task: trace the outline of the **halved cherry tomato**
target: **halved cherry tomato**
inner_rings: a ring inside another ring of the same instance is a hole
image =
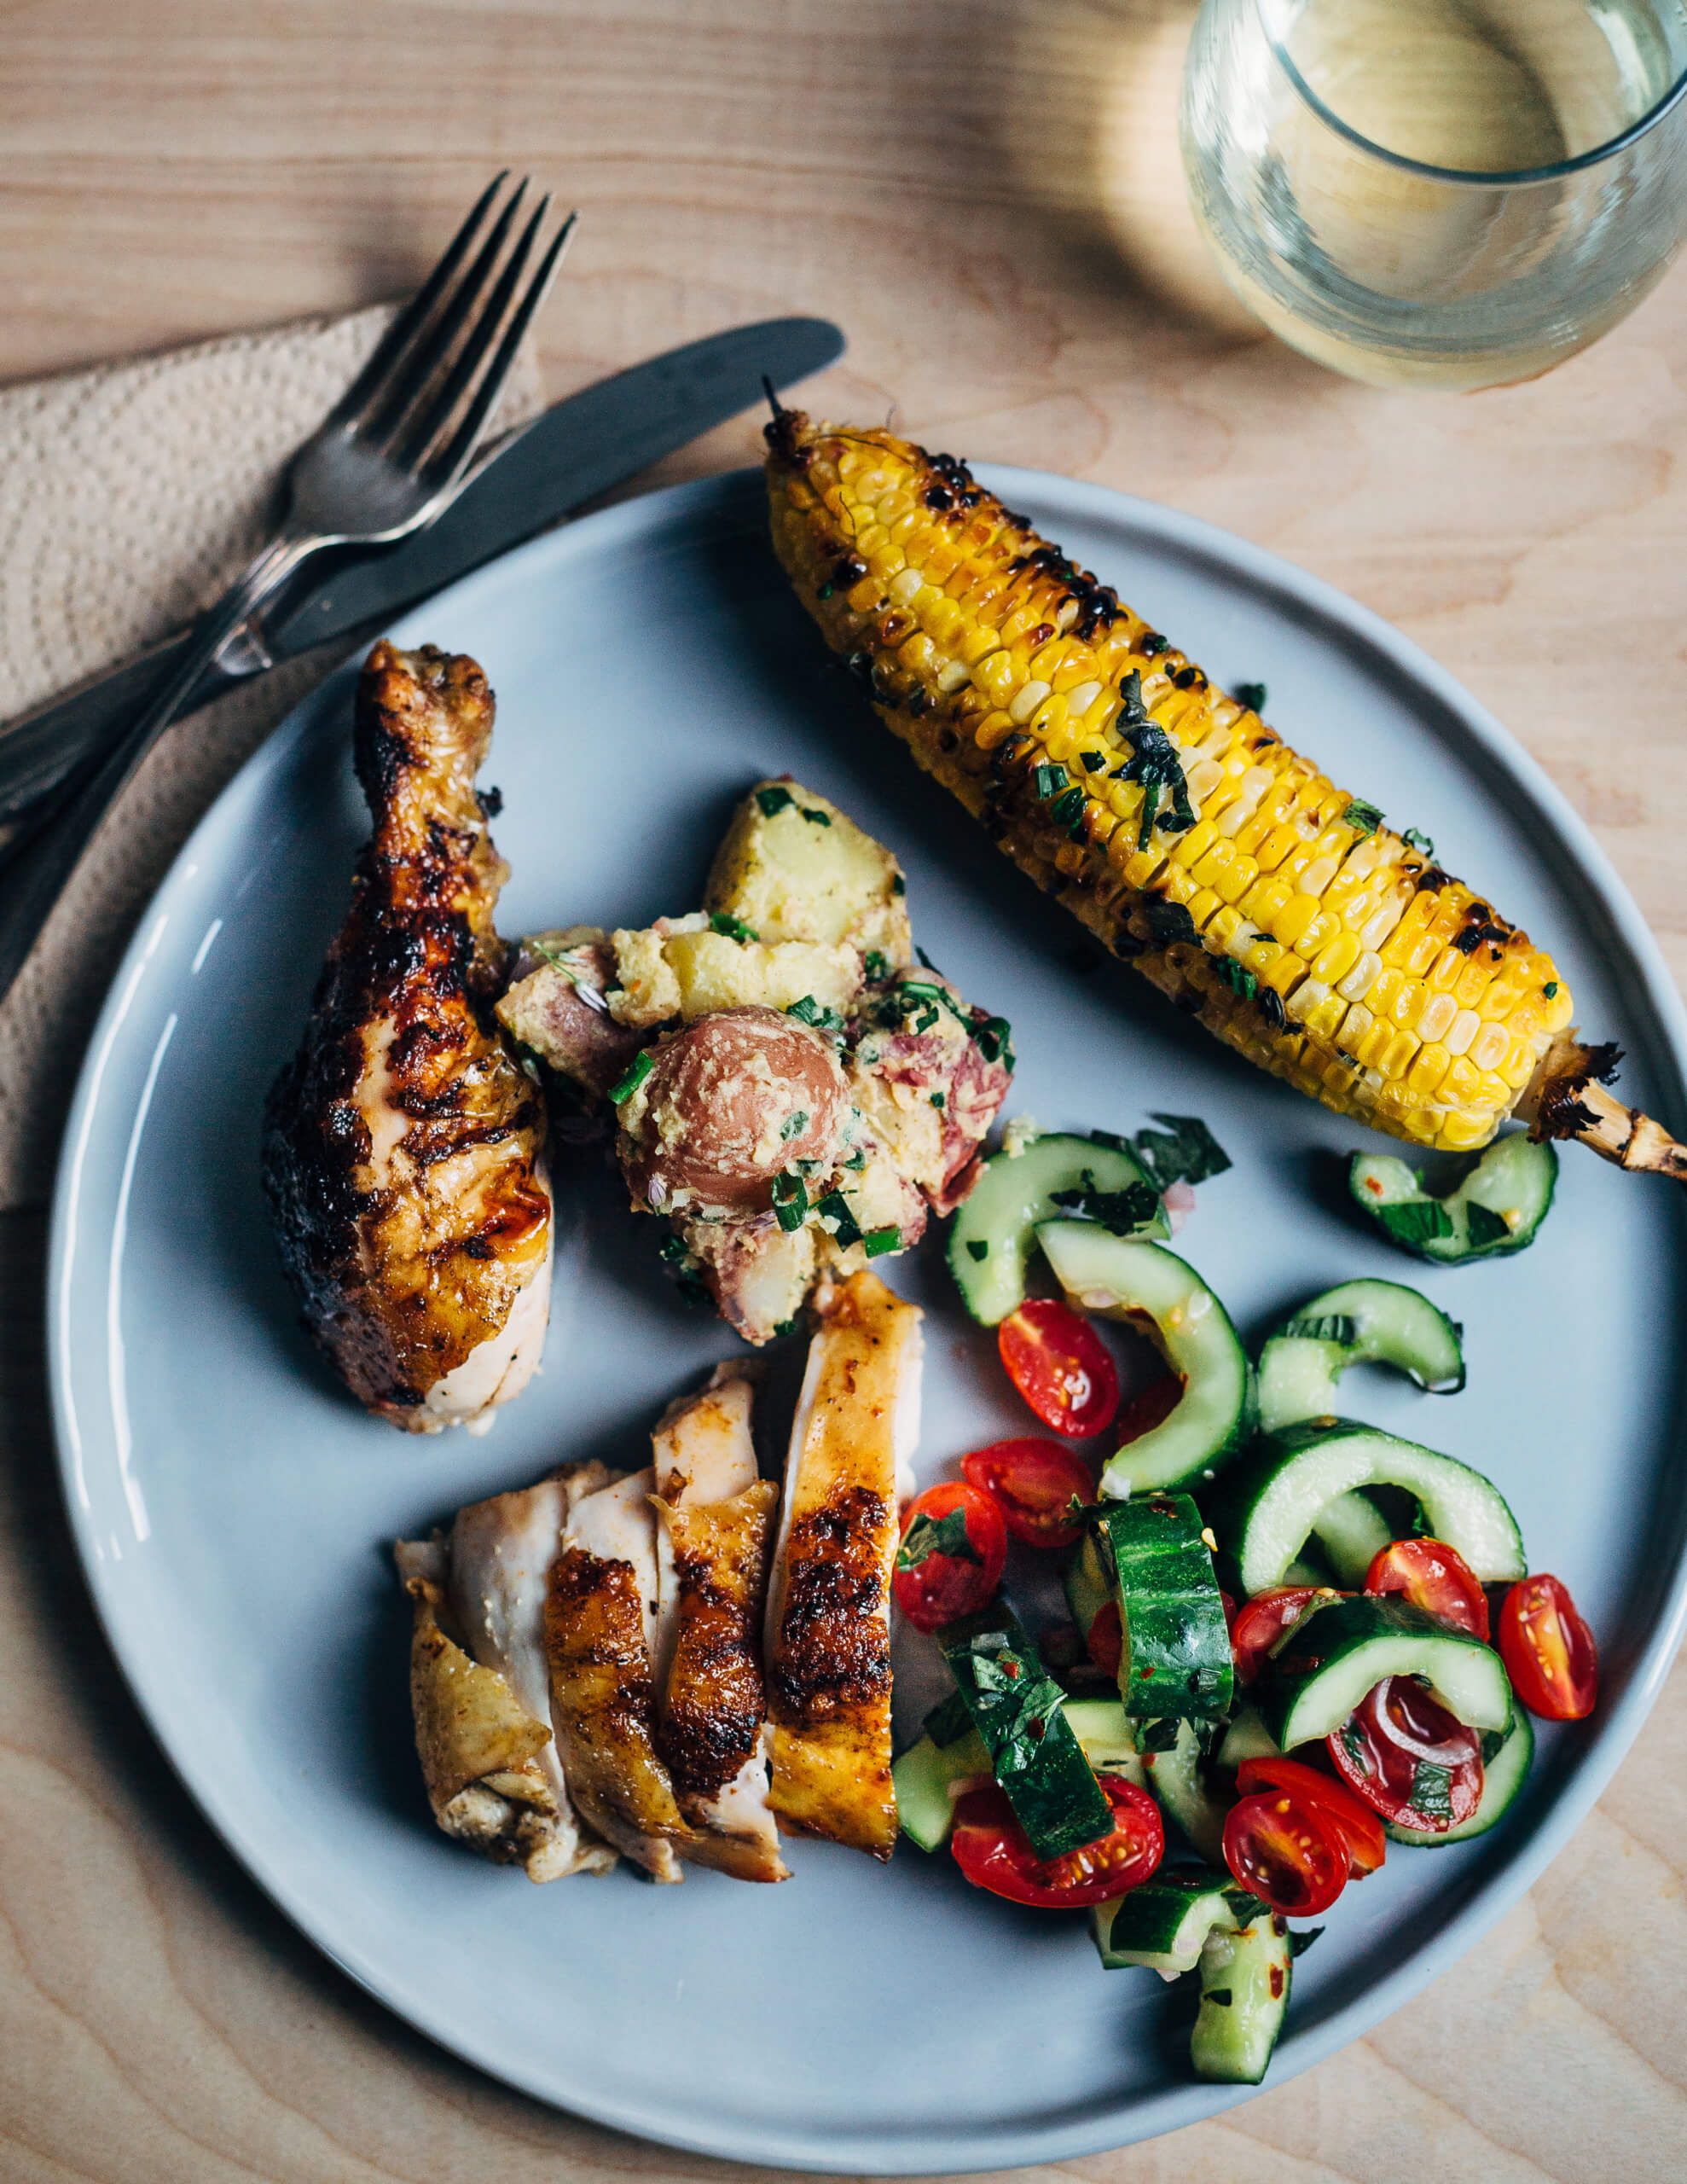
[[[1279,1587],[1260,1593],[1245,1602],[1237,1612],[1231,1633],[1238,1681],[1246,1684],[1256,1679],[1270,1648],[1298,1621],[1310,1601],[1334,1595],[1318,1587]]]
[[[1168,1372],[1125,1404],[1115,1420],[1114,1436],[1116,1443],[1122,1446],[1140,1438],[1165,1421],[1181,1399],[1186,1383],[1184,1376]]]
[[[1105,1602],[1091,1623],[1087,1640],[1087,1655],[1095,1666],[1116,1680],[1122,1658],[1122,1624],[1118,1602],[1111,1600]]]
[[[1006,1550],[1006,1533],[1000,1508],[993,1498],[973,1485],[958,1481],[942,1483],[917,1496],[904,1513],[901,1538],[892,1576],[892,1594],[900,1611],[916,1629],[929,1632],[987,1605],[1000,1581]]]
[[[1050,1908],[1081,1908],[1109,1900],[1150,1878],[1164,1856],[1164,1831],[1158,1807],[1145,1792],[1114,1775],[1104,1774],[1098,1778],[1112,1809],[1115,1826],[1110,1836],[1049,1862],[1037,1859],[1002,1790],[994,1785],[970,1792],[956,1802],[952,1844],[954,1856],[968,1881],[1017,1903]]]
[[[1423,1832],[1442,1833],[1470,1818],[1480,1803],[1485,1778],[1479,1734],[1462,1724],[1414,1676],[1395,1676],[1378,1682],[1342,1726],[1325,1740],[1330,1757],[1342,1779],[1382,1819]]]
[[[1567,1588],[1555,1577],[1541,1572],[1527,1577],[1509,1590],[1499,1612],[1499,1649],[1516,1693],[1530,1711],[1550,1720],[1575,1720],[1586,1717],[1595,1706],[1597,1686],[1597,1652],[1592,1634],[1576,1608]]]
[[[1410,1604],[1487,1641],[1489,1635],[1489,1606],[1481,1583],[1462,1556],[1441,1542],[1428,1537],[1396,1540],[1377,1554],[1368,1568],[1362,1589],[1367,1595],[1401,1593]]]
[[[961,1461],[965,1481],[996,1500],[1008,1531],[1017,1538],[1037,1548],[1052,1548],[1069,1547],[1079,1537],[1082,1525],[1072,1518],[1073,1500],[1086,1507],[1095,1499],[1095,1478],[1088,1467],[1075,1453],[1052,1442],[1029,1437],[1003,1441],[966,1455]]]
[[[1386,1837],[1378,1817],[1340,1781],[1304,1763],[1282,1756],[1262,1756],[1244,1760],[1238,1771],[1238,1791],[1244,1795],[1276,1790],[1288,1792],[1315,1808],[1342,1834],[1354,1874],[1361,1878],[1379,1868],[1386,1860]]]
[[[1086,1320],[1062,1300],[1035,1298],[1020,1305],[1000,1324],[999,1350],[1004,1365],[1017,1390],[1044,1425],[1067,1438],[1078,1438],[1097,1434],[1112,1421],[1119,1406],[1117,1375],[1110,1354]]]
[[[1344,1839],[1325,1809],[1286,1791],[1245,1796],[1230,1811],[1224,1827],[1223,1847],[1226,1863],[1238,1882],[1284,1915],[1313,1915],[1329,1908],[1341,1894],[1348,1877],[1351,1864]]]
[[[1238,1619],[1238,1611],[1235,1600],[1220,1589],[1220,1598],[1226,1621],[1227,1634],[1232,1638]]]

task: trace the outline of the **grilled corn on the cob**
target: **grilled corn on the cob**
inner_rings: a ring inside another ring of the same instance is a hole
[[[878,431],[834,430],[782,410],[768,430],[772,532],[780,559],[831,646],[862,676],[882,719],[988,829],[1005,851],[1174,1001],[1250,1060],[1336,1109],[1420,1144],[1461,1151],[1481,1147],[1512,1111],[1571,1012],[1571,996],[1551,960],[1476,893],[1296,753],[1089,574],[976,483],[961,463]]]

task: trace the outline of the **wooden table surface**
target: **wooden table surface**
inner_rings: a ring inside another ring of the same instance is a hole
[[[1539,383],[1475,397],[1387,397],[1333,378],[1253,333],[1220,295],[1189,229],[1169,123],[1188,10],[1181,0],[11,0],[0,13],[0,381],[372,299],[410,284],[491,168],[530,167],[585,212],[576,253],[542,328],[554,392],[733,321],[799,310],[836,317],[851,347],[812,399],[833,416],[898,419],[933,445],[1075,473],[1203,514],[1329,578],[1406,630],[1507,721],[1588,820],[1638,897],[1678,975],[1687,977],[1687,747],[1679,700],[1687,517],[1687,277],[1678,272],[1603,345]],[[92,1623],[52,1478],[39,1319],[46,1169],[0,1218],[7,1340],[0,1359],[0,2172],[5,2184],[527,2181],[724,2172],[550,2113],[439,2053],[354,1989],[276,1915],[199,1818],[151,1742]],[[1687,1676],[1679,1670],[1606,1798],[1545,1876],[1463,1962],[1360,2043],[1214,2123],[1069,2168],[1109,2184],[1411,2177],[1415,2184],[1678,2179],[1687,2169]],[[676,478],[754,458],[756,421],[745,419],[664,466]],[[150,819],[159,866],[194,814],[177,803]]]

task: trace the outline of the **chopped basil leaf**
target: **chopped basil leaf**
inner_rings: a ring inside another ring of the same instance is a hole
[[[835,1033],[844,1030],[844,1019],[837,1012],[819,1003],[812,995],[806,995],[786,1008],[785,1012],[798,1021],[824,1032]]]
[[[1353,828],[1363,837],[1375,833],[1382,826],[1383,815],[1379,808],[1359,799],[1353,799],[1338,816],[1340,822]]]
[[[1396,1241],[1411,1247],[1453,1234],[1454,1224],[1445,1205],[1435,1199],[1377,1207],[1377,1214],[1385,1229]]]
[[[1248,1891],[1236,1889],[1226,1889],[1223,1892],[1226,1902],[1239,1927],[1244,1929],[1267,1908],[1261,1899]]]
[[[1340,1731],[1342,1744],[1355,1770],[1362,1775],[1368,1776],[1375,1771],[1361,1732],[1351,1716]]]
[[[780,1130],[781,1140],[787,1142],[799,1135],[809,1124],[810,1118],[808,1111],[797,1110],[787,1117]]]
[[[1420,830],[1408,828],[1403,832],[1401,839],[1406,845],[1417,851],[1425,857],[1433,859],[1436,854],[1433,839]]]
[[[1133,1150],[1157,1188],[1162,1192],[1176,1181],[1195,1185],[1227,1170],[1232,1165],[1204,1123],[1197,1118],[1156,1112],[1152,1119],[1166,1127],[1162,1130],[1143,1130],[1133,1141]]]
[[[1093,1129],[1087,1133],[1091,1141],[1111,1150],[1128,1153],[1130,1149],[1129,1141],[1119,1134],[1099,1129]]]
[[[1085,793],[1080,786],[1073,785],[1055,800],[1050,809],[1050,817],[1058,825],[1073,827],[1081,820],[1085,804]]]
[[[898,872],[892,879],[891,891],[894,897],[901,898],[907,894],[905,877]]]
[[[1470,1241],[1472,1248],[1481,1249],[1507,1239],[1511,1232],[1503,1217],[1485,1205],[1474,1201],[1467,1201],[1467,1227]]]
[[[889,976],[890,967],[886,958],[879,950],[871,950],[865,955],[863,965],[865,976],[871,982],[878,982]]]
[[[772,785],[756,791],[756,800],[764,817],[770,819],[783,810],[794,804],[795,800],[788,789],[778,785]]]
[[[1006,1019],[993,1015],[973,1030],[972,1037],[985,1060],[993,1063],[1000,1060],[1010,1071],[1015,1066],[1011,1041],[1011,1025]]]
[[[966,1248],[970,1255],[976,1260],[981,1262],[988,1256],[988,1246],[985,1241],[979,1240],[971,1240],[967,1242]]]
[[[869,1259],[898,1250],[901,1244],[901,1234],[899,1227],[892,1223],[865,1232],[861,1240],[866,1257]]]
[[[953,1560],[982,1566],[983,1558],[968,1538],[965,1508],[959,1507],[936,1519],[923,1513],[914,1515],[897,1551],[895,1567],[900,1571],[917,1569],[931,1554],[940,1554]]]
[[[806,822],[823,827],[829,828],[832,822],[828,815],[816,809],[803,807],[802,810],[802,816]]]
[[[792,1233],[802,1227],[809,1209],[806,1187],[801,1175],[792,1171],[786,1171],[774,1178],[772,1186],[773,1207],[780,1228],[786,1233]]]
[[[1330,1341],[1344,1347],[1352,1347],[1357,1338],[1357,1322],[1352,1316],[1330,1315],[1322,1316],[1292,1320],[1283,1331],[1288,1336]]]
[[[1081,1186],[1051,1193],[1052,1203],[1081,1218],[1095,1221],[1116,1234],[1127,1237],[1157,1218],[1161,1205],[1159,1193],[1146,1182],[1132,1183],[1115,1191],[1099,1191],[1089,1171],[1084,1171]]]
[[[1255,712],[1262,712],[1267,700],[1267,686],[1262,682],[1243,682],[1236,684],[1232,694],[1237,702]]]
[[[1481,1756],[1485,1768],[1492,1762],[1506,1740],[1506,1730],[1493,1730],[1483,1733],[1481,1746]]]
[[[760,936],[745,921],[731,914],[718,911],[710,915],[710,925],[711,932],[742,943],[755,943]]]
[[[1097,751],[1087,751],[1079,754],[1082,764],[1087,772],[1093,773],[1104,768],[1106,763],[1105,753]]]
[[[626,1103],[644,1083],[653,1069],[653,1060],[649,1049],[643,1049],[637,1054],[623,1076],[612,1089],[609,1095],[613,1104],[619,1107]]]
[[[816,1210],[823,1220],[834,1223],[832,1232],[840,1247],[847,1249],[861,1240],[861,1233],[847,1201],[841,1191],[835,1189],[829,1192],[819,1200]]]
[[[1441,1817],[1452,1821],[1452,1808],[1450,1793],[1452,1776],[1448,1769],[1427,1761],[1420,1761],[1414,1774],[1411,1802],[1413,1812],[1429,1821]]]
[[[1192,917],[1184,904],[1161,897],[1150,897],[1145,906],[1145,912],[1153,943],[1162,947],[1175,942],[1195,943],[1198,938]]]
[[[1176,823],[1169,831],[1181,831],[1194,824],[1195,818],[1180,753],[1165,730],[1150,717],[1142,700],[1140,672],[1133,669],[1121,680],[1120,689],[1123,702],[1116,726],[1132,745],[1133,757],[1113,771],[1113,778],[1138,782],[1145,791],[1137,844],[1139,850],[1148,846],[1162,789],[1170,793]]]
[[[1292,1961],[1305,1954],[1326,1930],[1322,1926],[1298,1930],[1291,1930],[1289,1936],[1289,1945]]]
[[[1178,1741],[1179,1722],[1174,1718],[1168,1717],[1142,1722],[1136,1730],[1136,1743],[1139,1751],[1157,1753],[1174,1750]]]
[[[1035,793],[1041,800],[1047,800],[1056,796],[1068,785],[1068,776],[1064,766],[1043,761],[1033,770],[1033,783]]]

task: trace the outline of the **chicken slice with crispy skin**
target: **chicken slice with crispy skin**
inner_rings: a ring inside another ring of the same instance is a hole
[[[551,1712],[570,1788],[582,1815],[598,1833],[664,1883],[682,1879],[675,1850],[692,1833],[676,1804],[673,1785],[656,1748],[652,1656],[659,1593],[652,1496],[655,1473],[647,1467],[577,1504],[570,1514],[560,1552],[551,1567],[544,1612],[544,1642],[548,1665]]]
[[[898,1823],[891,1772],[890,1582],[899,1536],[898,1504],[917,1432],[922,1314],[863,1271],[825,1297],[793,1426],[768,1611],[766,1658],[773,1744],[772,1804],[783,1824],[889,1858]]]
[[[351,913],[328,954],[300,1048],[275,1083],[266,1107],[263,1174],[287,1272],[303,1304],[305,1323],[355,1395],[374,1412],[413,1432],[464,1422],[484,1431],[496,1406],[517,1394],[539,1362],[548,1310],[553,1210],[543,1165],[544,1105],[492,1016],[505,951],[493,928],[494,907],[507,870],[493,847],[473,782],[492,735],[493,697],[476,663],[430,648],[403,654],[384,642],[371,652],[357,693],[354,756],[374,828],[357,864]]]
[[[542,1627],[547,1578],[574,1502],[608,1485],[612,1475],[599,1463],[570,1467],[533,1487],[494,1497],[460,1511],[449,1533],[428,1542],[399,1542],[397,1565],[415,1606],[410,1682],[418,1749],[432,1809],[441,1828],[501,1861],[520,1862],[535,1881],[612,1867],[617,1854],[577,1820],[554,1736]]]
[[[747,1880],[776,1881],[787,1877],[769,1804],[764,1685],[758,1650],[767,1548],[778,1489],[759,1479],[750,1430],[752,1385],[734,1367],[722,1366],[704,1391],[671,1404],[652,1435],[663,1612],[658,1635],[658,1688],[664,1696],[659,1739],[681,1810],[699,1837],[681,1854]]]

